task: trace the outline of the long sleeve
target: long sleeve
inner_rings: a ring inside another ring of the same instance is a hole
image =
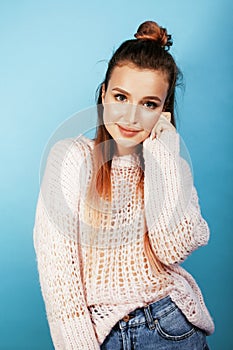
[[[70,147],[72,143],[64,140],[56,144],[52,149],[49,155],[43,180],[40,191],[37,205],[34,229],[34,246],[36,251],[41,288],[46,308],[46,312],[55,349],[70,350],[87,350],[100,349],[86,303],[84,290],[82,280],[82,269],[80,255],[80,246],[78,243],[78,209],[79,175],[80,171],[79,169],[82,164],[80,156],[80,150],[75,146]]]
[[[197,193],[193,183],[192,175],[189,165],[180,155],[180,143],[179,134],[173,131],[163,131],[160,138],[152,140],[148,139],[143,144],[144,149],[145,171],[145,212],[150,242],[157,258],[166,265],[169,265],[182,262],[189,254],[200,246],[204,245],[208,242],[209,236],[209,229],[207,223],[202,217],[199,205]]]

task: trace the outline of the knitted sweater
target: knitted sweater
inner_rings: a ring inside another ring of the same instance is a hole
[[[34,244],[37,257],[40,282],[52,338],[56,349],[64,349],[87,350],[100,349],[100,345],[116,323],[125,315],[137,308],[149,304],[169,295],[186,316],[191,323],[211,334],[214,330],[214,324],[204,303],[201,292],[194,279],[179,264],[194,250],[207,243],[209,236],[208,225],[201,215],[196,190],[192,183],[192,177],[188,164],[179,156],[179,135],[173,131],[164,131],[158,139],[143,141],[143,153],[145,166],[144,181],[144,196],[136,189],[141,174],[139,156],[135,154],[113,158],[111,171],[112,193],[111,207],[105,200],[101,205],[102,221],[100,226],[91,225],[86,216],[87,208],[93,204],[87,202],[86,192],[92,173],[92,151],[94,142],[82,136],[75,138],[61,140],[54,145],[49,154],[37,204],[34,230]],[[153,270],[144,249],[144,239],[147,231],[150,242],[155,254],[164,267],[160,273]],[[110,212],[112,220],[106,220]]]

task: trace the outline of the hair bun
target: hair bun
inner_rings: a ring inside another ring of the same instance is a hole
[[[159,26],[156,22],[150,21],[146,21],[139,26],[136,34],[134,34],[134,37],[140,40],[153,40],[158,43],[161,47],[169,49],[170,46],[172,46],[172,42],[171,35],[167,34],[167,30],[164,28]]]

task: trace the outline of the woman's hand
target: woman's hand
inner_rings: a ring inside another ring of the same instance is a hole
[[[153,140],[154,138],[158,138],[162,132],[163,131],[165,130],[176,131],[175,127],[171,124],[171,113],[169,112],[163,112],[160,116],[157,122],[153,128],[150,135],[150,139]]]

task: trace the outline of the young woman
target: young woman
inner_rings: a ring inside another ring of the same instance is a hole
[[[168,51],[172,41],[166,30],[153,22],[149,21],[140,25],[134,39],[125,41],[115,52],[109,63],[105,78],[99,89],[98,104],[98,126],[95,140],[91,140],[83,136],[59,141],[51,148],[38,200],[34,230],[34,239],[41,285],[53,342],[56,349],[94,350],[161,349],[209,349],[205,337],[214,331],[213,322],[206,307],[200,290],[195,281],[179,264],[194,250],[208,242],[209,234],[208,225],[202,217],[189,165],[180,155],[180,139],[175,127],[174,107],[175,89],[179,80],[180,73],[173,58]]]

